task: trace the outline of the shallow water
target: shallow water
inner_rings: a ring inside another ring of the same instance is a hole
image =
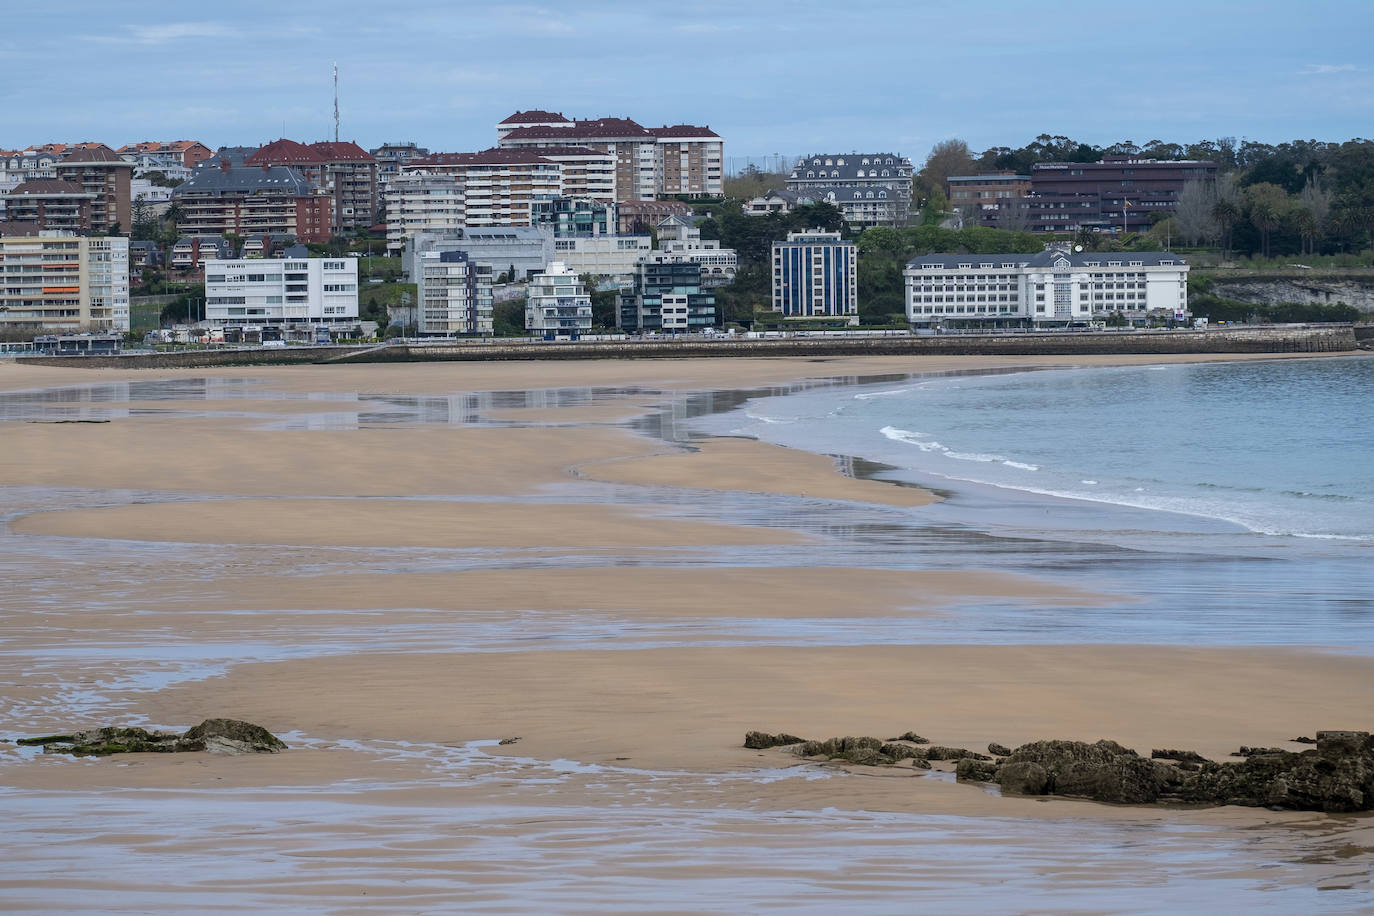
[[[0,793],[8,824],[0,880],[6,908],[48,912],[56,885],[65,911],[271,908],[310,913],[546,909],[562,912],[785,909],[803,912],[891,912],[895,909],[1145,913],[1165,911],[1370,912],[1369,854],[1351,841],[1363,820],[1315,819],[1320,829],[1267,831],[1064,818],[1021,820],[728,807],[711,792],[783,779],[858,778],[810,767],[703,775],[487,755],[484,746],[331,741],[327,735],[286,735],[301,754],[336,748],[384,762],[419,763],[426,775],[410,783],[371,779],[275,790]],[[778,527],[816,537],[808,564],[899,569],[985,569],[1026,573],[1136,599],[1102,608],[1009,601],[967,603],[944,613],[864,619],[687,618],[646,622],[579,613],[412,614],[399,625],[382,608],[275,616],[231,608],[225,637],[190,640],[146,597],[145,584],[166,577],[182,597],[224,577],[626,565],[787,567],[797,563],[796,547],[631,549],[572,555],[550,550],[259,547],[17,536],[0,523],[0,680],[26,687],[25,698],[0,693],[0,733],[35,735],[76,719],[138,721],[141,694],[213,676],[242,663],[377,651],[544,651],[728,645],[1013,644],[1109,642],[1185,645],[1315,645],[1366,653],[1374,643],[1374,579],[1364,555],[1343,544],[1306,544],[1295,553],[1222,520],[1022,493],[846,460],[851,472],[940,484],[947,501],[917,510],[758,494],[598,485],[584,481],[545,489],[526,498],[646,504],[671,517]],[[249,379],[186,379],[0,395],[0,422],[120,418],[128,402],[176,402],[177,416],[254,416],[273,428],[324,429],[413,423],[487,424],[490,409],[587,406],[653,391],[597,388],[406,397],[286,394]],[[858,378],[748,392],[713,392],[674,400],[633,427],[678,442],[734,422],[761,397],[852,399]],[[196,498],[159,492],[0,487],[0,521],[41,510]],[[289,400],[320,408],[289,415],[198,411],[193,402]],[[439,786],[467,792],[464,803],[416,805],[409,791]],[[35,752],[0,745],[0,769],[32,765]],[[136,626],[92,627],[93,610]],[[72,583],[95,579],[101,587],[76,599]],[[843,435],[820,450],[852,455]]]

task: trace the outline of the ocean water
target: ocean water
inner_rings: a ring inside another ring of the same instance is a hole
[[[929,626],[926,641],[1035,643],[1058,642],[1323,646],[1360,654],[1374,651],[1374,438],[1374,359],[1356,357],[1101,368],[913,375],[869,384],[827,383],[790,391],[756,392],[731,407],[687,420],[692,435],[737,435],[850,459],[856,473],[933,488],[944,500],[906,513],[901,528],[873,529],[866,565],[1005,570],[1039,576],[1133,599],[1129,607],[1108,615],[1091,608],[1057,607],[1038,614],[986,605]]]
[[[1255,535],[1251,544],[1290,545],[1290,539],[1341,541],[1361,550],[1374,547],[1374,358],[1311,359],[918,376],[907,381],[845,388],[825,387],[779,397],[757,398],[706,425],[714,432],[749,436],[802,449],[862,457],[891,466],[897,476],[938,488],[987,487],[1057,498],[1044,524],[1046,532],[1060,525],[1082,535],[1093,517],[1067,501],[1146,511],[1128,517],[1145,531]],[[1100,535],[1129,516],[1097,516]]]

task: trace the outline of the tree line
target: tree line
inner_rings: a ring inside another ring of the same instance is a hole
[[[1216,162],[1219,178],[1185,187],[1172,225],[1163,228],[1192,245],[1219,246],[1228,257],[1233,253],[1265,256],[1356,252],[1374,246],[1374,141],[1358,138],[1342,142],[1299,140],[1273,144],[1227,137],[1184,144],[1152,140],[1142,145],[1127,140],[1099,148],[1061,135],[1042,134],[1020,148],[993,147],[975,155],[965,142],[954,138],[936,143],[915,181],[917,203],[940,211],[948,207],[944,188],[949,177],[1003,169],[1028,176],[1034,164],[1045,162],[1096,162],[1107,156],[1121,155],[1150,160],[1189,159]]]

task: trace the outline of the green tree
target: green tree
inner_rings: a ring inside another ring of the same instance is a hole
[[[1248,186],[1245,193],[1245,213],[1250,222],[1260,233],[1262,255],[1268,259],[1271,252],[1270,241],[1273,230],[1282,222],[1290,207],[1290,202],[1287,192],[1280,186],[1265,182]]]

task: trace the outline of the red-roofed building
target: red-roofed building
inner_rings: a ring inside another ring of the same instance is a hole
[[[318,186],[327,190],[333,198],[334,212],[331,228],[335,234],[354,229],[367,229],[374,223],[379,200],[377,162],[371,154],[351,141],[326,141],[308,145],[283,138],[263,146],[245,159],[245,165],[254,166],[284,165],[293,167]]]
[[[452,175],[462,186],[462,220],[465,227],[525,227],[531,225],[532,203],[537,200],[550,200],[560,195],[562,190],[562,167],[559,162],[544,156],[540,150],[496,148],[474,153],[441,153],[414,160],[402,166],[402,174]]]
[[[130,184],[133,166],[104,144],[77,144],[56,164],[58,179],[76,184],[93,197],[92,201],[89,230],[127,235],[132,225]]]
[[[534,127],[564,127],[571,126],[572,122],[560,113],[538,110],[516,112],[496,125],[498,142],[506,136],[512,129]]]
[[[630,119],[609,117],[590,120],[569,120],[560,114],[536,110],[516,113],[497,125],[499,145],[504,148],[542,148],[573,145],[595,149],[614,155],[616,164],[616,197],[618,201],[651,200],[661,195],[717,196],[723,192],[723,140],[710,128],[685,125],[648,129]]]

